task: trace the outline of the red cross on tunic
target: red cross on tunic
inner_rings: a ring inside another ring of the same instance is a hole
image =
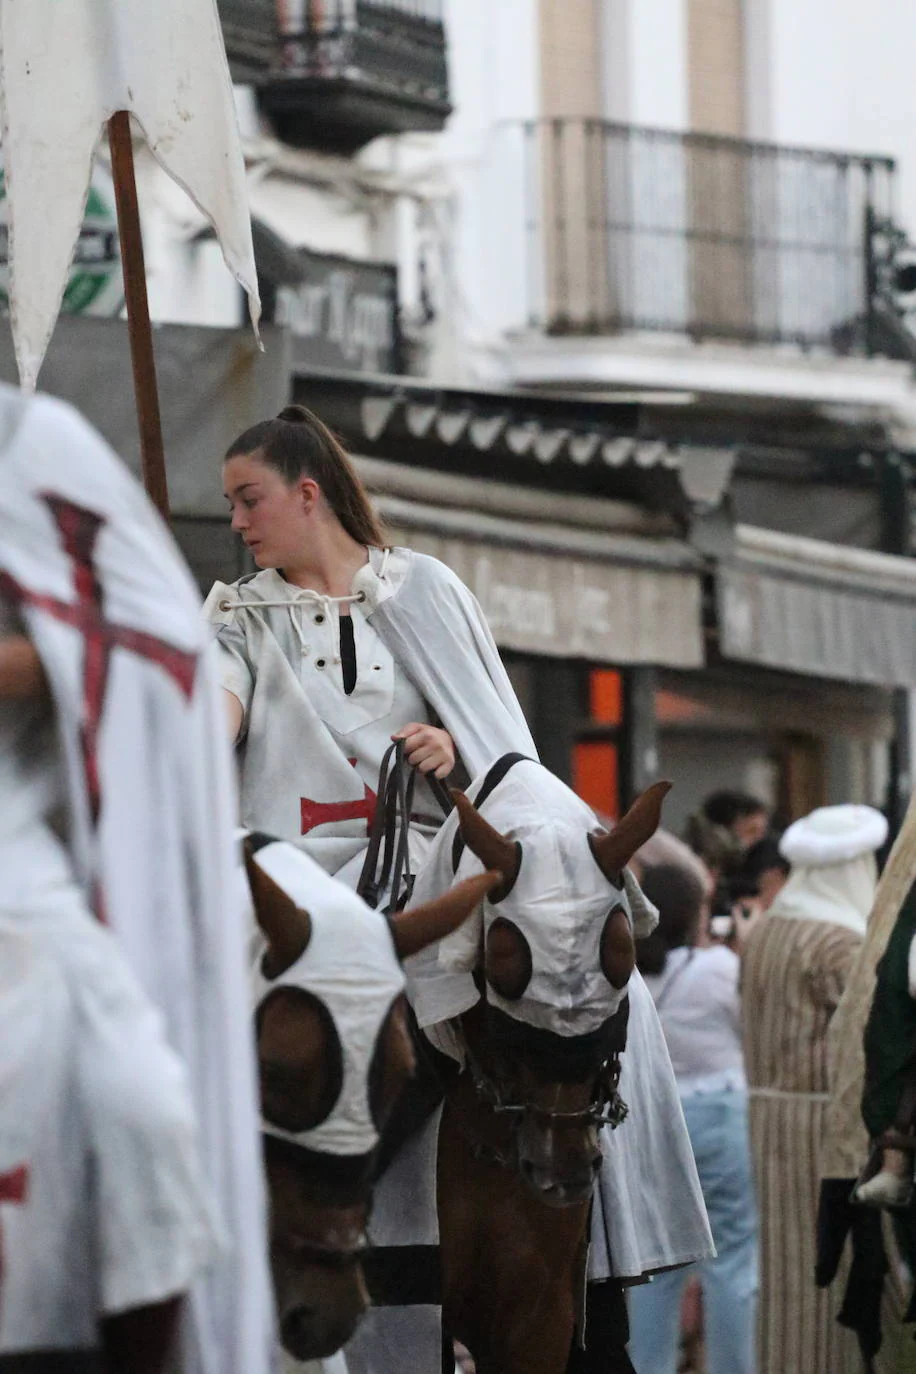
[[[22,1206],[27,1200],[29,1176],[29,1170],[27,1165],[23,1164],[7,1173],[0,1174],[0,1205],[5,1203]],[[2,1302],[2,1293],[4,1272],[4,1258],[2,1225],[0,1225],[0,1302]]]
[[[377,795],[365,784],[364,797],[360,800],[336,803],[324,803],[305,798],[301,799],[301,835],[306,835],[319,826],[332,822],[365,819],[367,836],[370,832],[376,809]],[[355,768],[357,759],[348,759],[349,764]]]
[[[36,608],[79,630],[84,640],[83,702],[80,736],[92,823],[97,824],[101,808],[101,786],[98,762],[98,745],[113,649],[120,647],[160,665],[189,699],[193,689],[198,658],[150,634],[109,621],[105,618],[103,588],[95,567],[95,549],[105,518],[49,492],[42,495],[52,514],[64,549],[73,562],[75,599],[67,602],[26,588],[7,573],[0,574],[0,588],[18,602]]]

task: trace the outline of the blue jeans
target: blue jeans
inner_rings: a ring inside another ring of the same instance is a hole
[[[753,1374],[758,1275],[758,1231],[749,1142],[747,1096],[741,1091],[688,1096],[682,1104],[718,1256],[689,1268],[658,1275],[650,1284],[631,1289],[629,1353],[638,1374],[677,1374],[681,1299],[687,1280],[694,1275],[699,1276],[703,1293],[707,1366],[708,1374]]]

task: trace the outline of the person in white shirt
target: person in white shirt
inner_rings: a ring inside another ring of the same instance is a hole
[[[644,893],[659,909],[661,923],[650,938],[637,943],[637,960],[655,1001],[673,1066],[718,1255],[699,1265],[704,1302],[708,1374],[752,1374],[758,1278],[757,1218],[748,1133],[748,1100],[742,1048],[738,954],[723,945],[698,946],[705,909],[705,887],[697,874],[681,864],[668,864],[645,869],[642,881]],[[649,1285],[632,1290],[630,1354],[637,1369],[648,1374],[676,1374],[681,1296],[690,1270],[657,1275]]]
[[[382,760],[393,739],[404,739],[407,761],[418,769],[410,832],[412,857],[417,864],[444,817],[427,780],[448,777],[459,757],[469,778],[481,773],[502,754],[517,752],[536,759],[535,747],[489,629],[476,600],[444,564],[404,548],[388,548],[367,495],[345,451],[318,417],[295,405],[244,433],[231,447],[223,466],[223,484],[234,527],[249,549],[260,571],[231,585],[216,583],[205,605],[219,649],[231,738],[237,744],[243,825],[300,846],[329,873],[355,888],[362,868]]]

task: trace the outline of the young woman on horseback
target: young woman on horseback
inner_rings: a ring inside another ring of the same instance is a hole
[[[222,473],[234,529],[243,537],[260,571],[229,586],[217,583],[206,603],[222,657],[221,677],[240,764],[242,823],[247,827],[299,845],[330,873],[355,888],[363,867],[381,762],[395,737],[405,738],[407,759],[419,769],[410,829],[414,863],[418,871],[442,820],[428,780],[447,776],[458,761],[469,779],[482,781],[496,763],[514,754],[537,762],[535,747],[482,612],[467,588],[442,563],[405,548],[387,548],[361,484],[342,448],[319,420],[298,406],[244,433],[229,450]],[[623,1275],[637,1275],[704,1254],[708,1235],[676,1089],[650,996],[636,978],[632,1027],[634,1112],[630,1131],[608,1142],[609,1212],[631,1231],[632,1246],[617,1248]],[[589,845],[591,814],[563,792],[576,811],[574,858],[598,884],[603,923],[619,890],[602,878]],[[441,1005],[428,1021],[430,1038],[443,1047],[458,1035],[451,1023],[465,1007]],[[402,1357],[398,1368],[427,1374],[437,1358],[417,1355],[414,1364]],[[514,843],[498,850],[507,861],[483,864],[503,872],[517,867]],[[572,1338],[572,1321],[554,1337],[563,1364]],[[646,1176],[657,1175],[664,1203],[657,1210]],[[537,798],[550,778],[538,767],[530,793]],[[594,1271],[599,1280],[614,1274],[608,1254]],[[435,894],[448,890],[456,874],[449,868]],[[362,1370],[351,1347],[346,1355],[353,1374]],[[435,1213],[435,1149],[429,1191]],[[420,1175],[411,1172],[409,1186],[415,1202]],[[667,1218],[671,1195],[677,1195],[673,1224]],[[433,1035],[440,1020],[446,1024],[440,1040]],[[584,1239],[587,1206],[578,1220]],[[448,832],[435,841],[440,855]],[[544,852],[557,850],[548,834]],[[382,1364],[373,1354],[366,1368]]]
[[[260,571],[229,586],[216,583],[205,610],[216,629],[231,733],[239,752],[243,824],[302,846],[328,871],[355,887],[362,867],[381,763],[393,740],[404,740],[407,761],[418,769],[411,816],[411,851],[416,860],[443,819],[428,780],[448,777],[458,757],[471,777],[504,752],[519,751],[535,757],[534,745],[480,608],[462,583],[441,563],[403,548],[389,548],[366,493],[345,451],[319,418],[294,405],[241,435],[224,459],[223,481],[235,531],[242,537]]]

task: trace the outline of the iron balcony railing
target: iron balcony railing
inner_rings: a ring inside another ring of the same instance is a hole
[[[277,0],[278,29],[284,69],[321,75],[362,76],[374,83],[389,81],[420,98],[447,99],[447,76],[441,0],[316,0]]]
[[[277,18],[277,25],[281,36],[297,37],[318,32],[344,32],[358,27],[362,21],[378,26],[390,22],[414,21],[441,29],[443,25],[443,0],[273,0]]]
[[[230,60],[236,80],[253,82],[260,90],[265,107],[279,122],[281,136],[352,150],[377,134],[441,129],[450,110],[443,0],[218,0]]]
[[[442,27],[444,0],[218,0],[218,7],[225,26],[233,38],[245,33],[253,47],[260,43],[265,50],[273,46],[278,35],[300,36],[310,31],[326,32],[351,28],[357,24],[360,11],[382,23],[387,14],[396,19],[407,18]]]
[[[557,119],[522,125],[528,327],[558,334],[601,334],[630,330],[662,331],[694,337],[848,350],[858,324],[868,316],[872,304],[868,286],[869,224],[892,216],[896,169],[890,158],[815,151],[697,134],[682,134],[595,120]]]

